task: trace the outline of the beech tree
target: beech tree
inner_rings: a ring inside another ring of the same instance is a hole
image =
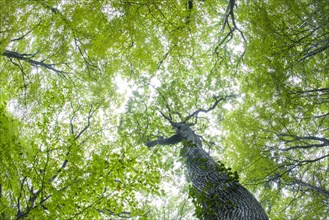
[[[200,109],[188,116],[181,122],[177,123],[172,121],[172,117],[170,113],[168,118],[161,111],[161,115],[169,121],[176,133],[168,138],[159,138],[156,140],[147,142],[146,146],[151,147],[158,145],[165,145],[176,144],[182,141],[183,145],[179,153],[183,159],[189,179],[192,183],[192,187],[190,193],[196,208],[196,215],[201,219],[268,219],[266,213],[258,202],[248,190],[238,183],[238,174],[235,172],[234,174],[220,162],[216,162],[203,148],[201,138],[190,127],[196,124],[189,124],[188,119],[193,118],[197,121],[199,112],[207,112],[215,108],[221,99],[217,97],[212,107],[206,110]]]
[[[280,1],[191,0],[179,1],[65,0],[32,1],[4,0],[0,4],[0,214],[2,219],[121,219],[125,218],[142,219],[186,218],[217,219],[324,219],[328,216],[329,188],[327,175],[329,162],[328,111],[329,78],[328,74],[329,22],[327,16],[329,9],[327,1],[312,1],[302,0]],[[160,215],[157,208],[165,200],[172,215]],[[166,184],[174,184],[180,194],[173,197]]]

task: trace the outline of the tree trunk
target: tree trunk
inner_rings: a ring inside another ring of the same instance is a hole
[[[176,131],[175,140],[183,142],[183,147],[181,150],[181,155],[185,163],[189,180],[192,182],[191,195],[196,206],[196,214],[200,219],[211,220],[217,219],[224,220],[264,220],[268,219],[267,215],[262,207],[252,194],[248,190],[238,183],[238,179],[227,169],[221,164],[216,163],[212,157],[203,149],[201,139],[192,130],[189,125],[182,123],[173,123],[173,126]],[[148,142],[147,146],[153,146],[156,144],[165,144],[167,143],[166,139]]]

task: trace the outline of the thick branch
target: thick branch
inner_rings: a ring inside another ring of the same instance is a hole
[[[177,134],[174,135],[168,138],[164,139],[160,139],[152,141],[148,141],[146,144],[147,147],[152,147],[156,145],[169,145],[178,143],[183,140],[183,137],[181,135]]]
[[[30,63],[31,65],[43,67],[47,69],[51,70],[57,73],[58,74],[63,74],[61,75],[67,74],[67,72],[56,69],[52,66],[55,66],[55,64],[50,64],[42,62],[44,61],[39,61],[31,59],[33,56],[34,55],[26,54],[22,54],[12,51],[5,50],[2,55],[8,57],[8,58],[12,58],[24,61]]]

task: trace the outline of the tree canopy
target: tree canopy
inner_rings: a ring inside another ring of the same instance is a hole
[[[204,0],[167,1],[141,0],[132,1],[116,0],[53,0],[41,1],[3,0],[0,5],[0,216],[5,219],[47,219],[104,219],[132,218],[139,219],[192,219],[194,211],[188,192],[190,187],[184,180],[184,167],[179,158],[180,145],[148,148],[144,143],[162,136],[168,137],[174,134],[166,116],[177,122],[195,123],[194,128],[204,143],[203,148],[215,158],[239,175],[239,181],[255,195],[271,219],[326,219],[329,211],[329,63],[328,55],[329,41],[329,3],[325,0],[270,0],[266,1]],[[159,212],[159,204],[166,205]]]

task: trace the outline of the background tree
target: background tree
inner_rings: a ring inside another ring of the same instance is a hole
[[[328,168],[328,104],[327,100],[328,76],[328,19],[325,15],[329,9],[326,1],[288,1],[268,1],[267,3],[253,2],[243,4],[242,10],[248,10],[248,14],[241,11],[239,20],[246,29],[245,35],[248,42],[244,59],[246,66],[240,73],[238,77],[243,81],[241,88],[243,103],[237,104],[235,109],[225,121],[225,128],[229,130],[225,144],[227,148],[226,155],[241,155],[244,159],[238,163],[232,160],[227,160],[236,164],[235,169],[244,171],[249,183],[253,186],[263,186],[259,188],[264,196],[264,203],[267,207],[267,212],[280,219],[310,219],[325,218],[328,213],[328,180],[327,176]],[[314,210],[318,213],[314,217]]]

